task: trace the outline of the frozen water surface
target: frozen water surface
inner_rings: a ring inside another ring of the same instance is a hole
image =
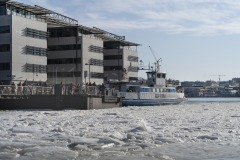
[[[178,105],[171,105],[151,107],[128,107],[115,109],[80,111],[75,110],[53,111],[0,111],[0,160],[15,159],[23,160],[27,159],[40,160],[44,159],[73,160],[95,160],[136,160],[169,160],[173,159],[186,160],[199,160],[203,159],[216,160],[235,160],[240,159],[240,101],[228,102],[220,102],[214,101],[192,103],[185,103]]]

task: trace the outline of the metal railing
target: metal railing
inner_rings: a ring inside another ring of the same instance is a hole
[[[54,86],[47,87],[43,86],[25,86],[7,85],[0,85],[0,96],[3,95],[47,95],[54,95],[55,93]],[[63,95],[78,95],[85,94],[89,95],[108,96],[114,96],[116,95],[115,91],[116,93],[115,89],[107,88],[100,86],[79,86],[63,85],[61,88],[60,94]]]
[[[49,87],[35,86],[22,86],[6,85],[0,85],[0,95],[50,95],[54,94],[54,90],[53,87]]]

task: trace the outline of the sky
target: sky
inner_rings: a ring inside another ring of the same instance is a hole
[[[154,54],[157,59],[162,58],[161,70],[168,73],[168,78],[175,79],[182,81],[200,81],[213,80],[218,81],[220,75],[222,81],[230,80],[235,77],[240,77],[240,53],[240,1],[236,0],[137,0],[67,0],[18,0],[16,1],[31,5],[39,5],[45,7],[54,11],[78,20],[79,24],[91,27],[97,27],[120,36],[127,36],[125,40],[141,44],[138,48],[139,60],[143,61],[145,65],[152,64],[155,62]],[[145,77],[145,72],[141,71],[139,74],[140,77]],[[149,45],[153,49],[154,56],[150,50]]]

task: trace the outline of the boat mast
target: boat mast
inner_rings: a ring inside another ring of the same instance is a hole
[[[155,66],[155,71],[156,73],[160,72],[160,62],[162,62],[162,61],[161,57],[160,59],[157,59],[155,54],[152,48],[150,47],[152,46],[149,46],[150,50],[156,61],[154,64]]]

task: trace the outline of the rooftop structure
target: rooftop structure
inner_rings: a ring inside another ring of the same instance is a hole
[[[26,18],[36,19],[37,20],[46,22],[48,25],[59,26],[74,26],[78,25],[78,21],[74,19],[63,15],[45,8],[37,5],[33,6],[13,1],[7,1],[6,4],[6,9],[7,9],[6,13],[9,15],[16,15],[20,14]]]
[[[16,81],[29,81],[33,82],[46,81],[50,78],[52,82],[58,83],[64,79],[64,76],[72,77],[70,82],[79,83],[83,82],[85,77],[86,84],[86,77],[91,77],[91,81],[100,84],[103,82],[103,78],[112,78],[120,81],[123,77],[127,75],[128,79],[137,79],[138,63],[137,47],[139,44],[125,40],[125,36],[120,36],[98,28],[79,25],[77,20],[58,13],[37,5],[33,6],[9,0],[0,0],[0,60],[0,80],[7,84]],[[65,63],[65,65],[60,65],[57,63]],[[132,47],[136,47],[135,51]],[[70,61],[73,64],[69,65]]]
[[[115,34],[111,33],[96,27],[92,27],[98,31],[102,32],[102,35],[98,35],[98,37],[100,37],[106,42],[119,42],[119,45],[122,46],[139,46],[141,45],[136,43],[130,42],[125,40],[125,36],[119,36]]]

